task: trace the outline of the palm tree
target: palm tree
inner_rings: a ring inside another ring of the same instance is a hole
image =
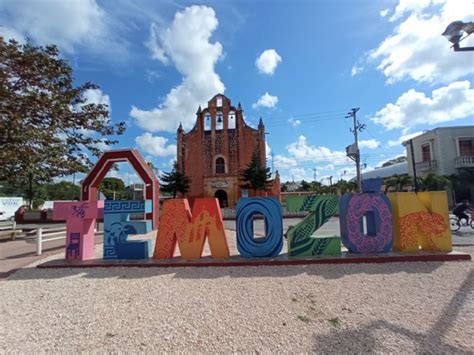
[[[419,178],[419,185],[422,191],[439,191],[446,190],[447,187],[451,185],[451,183],[450,179],[444,176],[438,175],[434,173],[430,173],[423,178]]]
[[[384,179],[385,191],[383,192],[387,193],[390,188],[395,188],[395,191],[399,192],[403,191],[404,187],[413,185],[413,180],[410,176],[406,175],[398,175],[396,174],[391,177]]]
[[[355,182],[351,182],[344,180],[339,180],[334,186],[339,190],[341,195],[347,192],[349,192],[356,191],[357,187],[357,183]]]

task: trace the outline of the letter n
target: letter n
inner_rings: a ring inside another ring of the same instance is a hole
[[[431,251],[443,251],[448,252],[452,250],[452,240],[449,225],[449,215],[447,199],[447,193],[441,192],[423,192],[417,193],[409,192],[391,193],[387,194],[392,204],[393,221],[394,243],[393,249],[396,251],[416,252],[420,249]]]

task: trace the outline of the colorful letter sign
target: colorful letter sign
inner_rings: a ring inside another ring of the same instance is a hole
[[[112,201],[106,200],[104,207],[104,259],[144,259],[149,258],[151,251],[151,240],[127,240],[129,234],[145,234],[151,231],[151,221],[130,221],[130,213],[149,213],[152,209],[151,201]]]
[[[446,191],[438,192],[420,192],[416,194],[411,192],[397,193],[389,193],[388,196],[392,204],[394,232],[394,250],[405,252],[416,252],[420,249],[432,251],[443,251],[448,252],[452,250],[452,241],[448,218],[449,214]]]
[[[66,259],[71,260],[85,260],[94,258],[94,229],[96,218],[103,216],[103,211],[104,201],[94,201],[90,202],[54,202],[53,220],[67,220],[66,229],[67,234],[66,243]]]
[[[220,208],[217,199],[213,198],[201,198],[195,200],[193,208],[192,215],[187,199],[178,199],[165,201],[162,215],[155,245],[153,259],[165,259],[173,257],[177,242],[182,259],[196,259],[201,258],[206,237],[207,236],[211,253],[213,258],[225,258],[229,257],[229,252]]]
[[[242,257],[246,258],[265,257],[273,257],[279,255],[283,246],[283,240],[282,217],[281,206],[278,200],[274,198],[264,197],[254,197],[252,198],[243,198],[239,200],[237,207],[236,227],[237,231],[237,248]],[[253,217],[258,214],[264,215],[265,223],[265,238],[254,238],[253,221]]]
[[[339,255],[341,251],[341,242],[339,237],[335,236],[330,237],[324,236],[312,236],[314,232],[330,219],[338,211],[338,197],[335,195],[314,195],[302,197],[298,196],[299,200],[292,196],[290,207],[291,211],[300,210],[310,210],[309,215],[292,229],[288,230],[288,253],[290,257],[298,257],[324,255]]]
[[[389,199],[383,193],[364,193],[362,194],[346,194],[341,198],[340,207],[340,222],[341,238],[344,245],[350,252],[357,253],[375,253],[390,252],[393,240],[392,234],[392,217]],[[364,234],[363,225],[363,217],[365,216],[367,228],[367,234]]]

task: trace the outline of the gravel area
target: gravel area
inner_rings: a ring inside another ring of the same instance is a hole
[[[474,268],[472,262],[447,262],[297,266],[145,269],[141,268],[41,269],[30,268],[19,271],[0,283],[0,352],[36,353],[41,352],[185,352],[373,352],[474,353]],[[474,254],[474,246],[456,249]]]

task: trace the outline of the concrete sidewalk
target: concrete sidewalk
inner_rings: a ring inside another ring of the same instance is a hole
[[[60,253],[65,249],[65,238],[63,239],[43,243],[43,251],[41,256],[36,255],[36,244],[34,239],[19,238],[15,240],[5,240],[0,242],[0,279],[5,278],[14,272],[34,262],[38,261],[55,254]],[[59,224],[18,224],[16,228],[26,230],[34,230],[41,227],[47,229],[65,227],[64,223]],[[95,244],[102,243],[102,236],[96,236]]]

